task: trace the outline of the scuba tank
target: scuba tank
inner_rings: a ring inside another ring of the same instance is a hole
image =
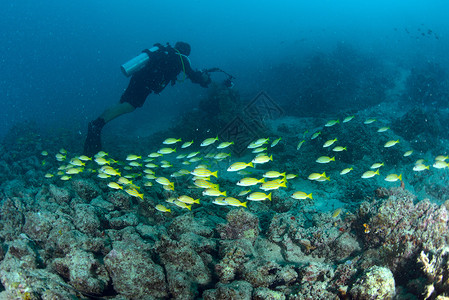
[[[148,62],[150,58],[149,53],[157,52],[160,48],[155,46],[147,50],[145,50],[139,55],[131,59],[125,63],[120,66],[121,70],[126,77],[128,77],[132,75],[136,72],[142,69]]]

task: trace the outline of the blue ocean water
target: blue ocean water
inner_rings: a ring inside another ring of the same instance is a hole
[[[394,299],[419,299],[426,291],[430,298],[449,294],[447,280],[439,281],[446,273],[449,191],[448,187],[449,121],[449,30],[447,24],[448,3],[444,1],[205,1],[79,1],[72,3],[45,0],[8,2],[0,8],[0,117],[0,296],[25,299],[43,298],[47,292],[54,297],[188,299]],[[212,84],[205,89],[179,76],[175,86],[168,85],[160,95],[151,94],[142,107],[107,124],[103,130],[103,154],[91,158],[81,156],[88,123],[118,101],[130,81],[119,69],[122,64],[156,43],[173,45],[178,41],[188,42],[192,48],[190,59],[193,69],[219,68],[225,72],[211,72]],[[234,87],[221,84],[231,74]],[[241,184],[245,179],[256,184]]]

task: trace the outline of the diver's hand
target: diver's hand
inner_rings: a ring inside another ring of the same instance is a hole
[[[209,73],[207,72],[202,72],[201,77],[201,81],[200,85],[207,88],[211,82],[211,78]]]

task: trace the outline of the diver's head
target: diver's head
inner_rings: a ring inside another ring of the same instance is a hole
[[[189,56],[191,49],[190,45],[187,43],[178,41],[175,45],[174,48],[180,52],[182,54],[186,56]]]

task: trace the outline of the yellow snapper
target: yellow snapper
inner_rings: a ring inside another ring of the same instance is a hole
[[[388,141],[387,143],[385,143],[384,147],[388,148],[393,146],[397,144],[398,142],[399,144],[399,140],[392,140]]]
[[[197,199],[193,199],[193,198],[186,195],[182,195],[178,197],[177,200],[186,204],[191,204],[195,203],[199,204],[200,203],[200,199],[199,198]]]
[[[269,171],[264,174],[263,173],[263,177],[268,178],[277,178],[282,176],[283,177],[287,176],[285,172],[281,173],[277,171]]]
[[[60,153],[57,153],[55,156],[57,161],[62,161],[66,159],[66,156]]]
[[[267,151],[267,147],[258,147],[260,148],[256,148],[251,152],[254,153],[260,153],[265,151],[266,149]]]
[[[284,179],[276,179],[274,180],[268,181],[264,183],[260,186],[260,189],[267,191],[267,190],[271,190],[278,189],[281,187],[286,187],[286,180]]]
[[[271,154],[271,156],[263,155],[259,155],[261,156],[256,156],[252,161],[252,163],[257,164],[262,164],[266,163],[271,160],[272,162],[273,158]]]
[[[141,167],[142,165],[143,164],[136,162],[138,161],[131,161],[129,164],[130,166],[135,167]]]
[[[385,126],[387,127],[382,127],[377,130],[378,133],[379,131],[379,133],[388,131],[390,128],[391,127]]]
[[[313,199],[312,194],[313,193],[308,194],[304,192],[300,191],[297,191],[293,193],[291,197],[298,200],[301,200],[309,198],[309,199]]]
[[[125,185],[126,185],[133,184],[131,183],[133,182],[128,179],[124,177],[120,177],[118,180],[118,183]]]
[[[80,157],[79,155],[79,159],[83,161],[89,161],[93,159],[85,155],[81,155]]]
[[[247,163],[243,162],[235,162],[237,163],[233,163],[230,167],[228,167],[227,171],[233,172],[234,171],[239,171],[244,169],[248,167],[253,167],[253,163],[251,162]]]
[[[214,154],[214,159],[219,160],[225,159],[226,157],[230,157],[231,155],[231,153],[227,153],[222,152],[218,153],[215,156]]]
[[[264,178],[260,179],[248,177],[240,179],[237,183],[237,185],[242,186],[251,186],[255,185],[259,183],[264,183],[265,181],[265,179]]]
[[[296,148],[297,150],[301,150],[300,149],[304,143],[306,141],[304,140],[303,140],[299,142]]]
[[[225,206],[228,205],[224,200],[226,198],[222,197],[219,197],[215,198],[212,202],[213,204]]]
[[[362,174],[361,178],[365,179],[374,177],[375,175],[379,175],[379,169],[375,170],[377,171],[367,171]]]
[[[332,151],[337,152],[339,152],[347,150],[347,147],[337,146],[333,148]]]
[[[288,174],[285,176],[287,180],[293,179],[297,177],[297,175],[295,174]]]
[[[227,204],[233,206],[239,207],[240,206],[247,207],[247,202],[241,202],[237,199],[232,197],[226,197],[223,201]]]
[[[331,127],[341,122],[339,122],[339,119],[338,119],[336,120],[332,120],[328,121],[325,125],[325,127]]]
[[[324,143],[323,147],[325,148],[330,146],[336,142],[337,140],[337,138],[334,139],[330,140],[329,140]]]
[[[75,166],[85,166],[85,163],[80,160],[81,159],[76,158],[72,158],[70,161],[70,165],[71,164]]]
[[[158,150],[157,153],[162,154],[170,154],[174,152],[176,152],[176,148],[162,148]]]
[[[143,200],[143,193],[140,193],[136,190],[138,189],[132,188],[127,188],[126,190],[125,188],[125,192],[132,196],[139,198]]]
[[[171,210],[160,204],[157,204],[155,207],[155,209],[161,212],[171,212]]]
[[[103,179],[111,177],[112,176],[104,173],[98,173],[97,177],[98,177]]]
[[[371,165],[370,169],[377,169],[385,165],[383,164],[385,163],[375,163]]]
[[[203,142],[199,145],[203,147],[208,146],[216,142],[217,140],[218,142],[218,136],[214,137],[216,138],[208,138],[203,141]]]
[[[211,183],[211,182],[201,178],[199,179],[194,180],[194,185],[200,188],[218,188],[218,185]]]
[[[428,171],[430,166],[427,166],[421,163],[419,163],[417,164],[413,167],[413,171],[414,171],[418,172],[423,171],[427,169]]]
[[[329,181],[330,181],[330,177],[328,176],[322,176],[318,178],[314,181],[322,182]]]
[[[403,155],[405,157],[411,156],[413,154],[413,150],[408,150],[410,151],[406,151]]]
[[[322,177],[326,177],[326,175],[324,171],[322,174],[317,173],[313,173],[308,176],[308,179],[311,180],[317,180]]]
[[[343,123],[346,123],[352,120],[355,116],[356,115],[353,115],[351,116],[344,117],[346,118],[343,120]]]
[[[335,161],[335,157],[331,157],[333,158],[326,156],[322,156],[320,157],[315,161],[318,163],[328,163],[332,161]]]
[[[149,187],[153,186],[153,183],[149,181],[145,182],[144,181],[144,185],[145,187]]]
[[[186,158],[189,159],[193,157],[194,157],[200,153],[199,151],[195,152],[192,152],[188,154]]]
[[[338,217],[342,210],[342,208],[338,208],[333,212],[332,217],[334,218]]]
[[[71,175],[77,174],[82,172],[83,170],[83,168],[70,168],[66,170],[65,173]]]
[[[109,187],[113,189],[123,189],[123,187],[117,183],[115,182],[110,182],[108,183],[108,187]]]
[[[280,136],[279,138],[275,140],[271,143],[271,147],[275,147],[280,141],[282,139]]]
[[[145,167],[150,168],[156,168],[159,166],[155,164],[150,162],[150,163],[145,164]]]
[[[321,133],[320,130],[319,132],[315,132],[312,136],[311,138],[312,140],[317,138]]]
[[[344,175],[349,173],[349,172],[353,170],[353,167],[349,167],[351,168],[346,168],[341,171],[340,174],[340,175]]]
[[[208,189],[204,190],[202,194],[206,196],[218,197],[219,196],[226,196],[227,191],[222,192],[217,189],[211,188],[206,188]]]
[[[172,203],[181,208],[185,208],[186,209],[191,210],[191,205],[189,205],[185,203],[178,200],[177,200]]]
[[[164,144],[168,145],[175,144],[178,142],[181,142],[181,138],[178,139],[174,138],[168,138],[164,140],[163,143]]]
[[[234,144],[233,140],[232,142],[224,142],[220,143],[217,147],[217,149],[223,149],[228,147],[233,144]]]
[[[239,196],[244,196],[251,192],[251,189],[247,189],[249,190],[240,191],[238,195]]]
[[[155,152],[151,152],[153,153],[148,154],[148,157],[153,158],[161,157],[163,154]]]
[[[50,173],[46,173],[44,177],[47,178],[52,178],[54,175]]]
[[[128,156],[127,154],[126,160],[129,161],[133,161],[138,159],[142,159],[140,158],[142,157],[134,154],[129,154]]]
[[[103,166],[100,170],[101,172],[112,176],[121,176],[121,173],[117,170],[111,167],[107,166]]]
[[[377,121],[375,120],[377,119],[371,118],[370,119],[366,119],[363,123],[366,125],[371,124]]]
[[[71,176],[64,175],[60,178],[62,181],[66,181],[72,178],[71,177]]]
[[[183,147],[183,149],[188,147],[192,145],[194,141],[192,140],[193,141],[183,143],[181,146],[182,149]]]
[[[157,177],[155,181],[160,184],[163,185],[169,185],[173,183],[169,181],[170,180],[164,177]]]
[[[437,160],[432,166],[437,169],[443,169],[448,167],[449,165],[447,162],[439,160]]]
[[[108,155],[109,154],[103,151],[99,151],[95,156],[96,157],[103,157]]]
[[[449,157],[449,156],[446,156],[440,155],[436,157],[435,160],[438,161],[444,161],[448,159]]]
[[[217,179],[218,177],[217,175],[218,171],[213,172],[205,168],[196,168],[189,174],[199,177],[204,177],[215,176]]]
[[[254,192],[249,195],[245,198],[251,201],[263,201],[267,199],[271,201],[272,200],[271,197],[272,193],[270,192],[268,195],[262,192]]]
[[[109,163],[111,162],[107,160],[103,157],[96,157],[94,161],[99,165],[111,164]]]
[[[395,174],[389,174],[389,176],[388,174],[384,180],[388,182],[395,182],[399,180],[401,181],[402,179],[402,174],[399,175]]]
[[[44,156],[48,156],[48,152],[44,150],[44,151],[41,152],[41,155]]]

